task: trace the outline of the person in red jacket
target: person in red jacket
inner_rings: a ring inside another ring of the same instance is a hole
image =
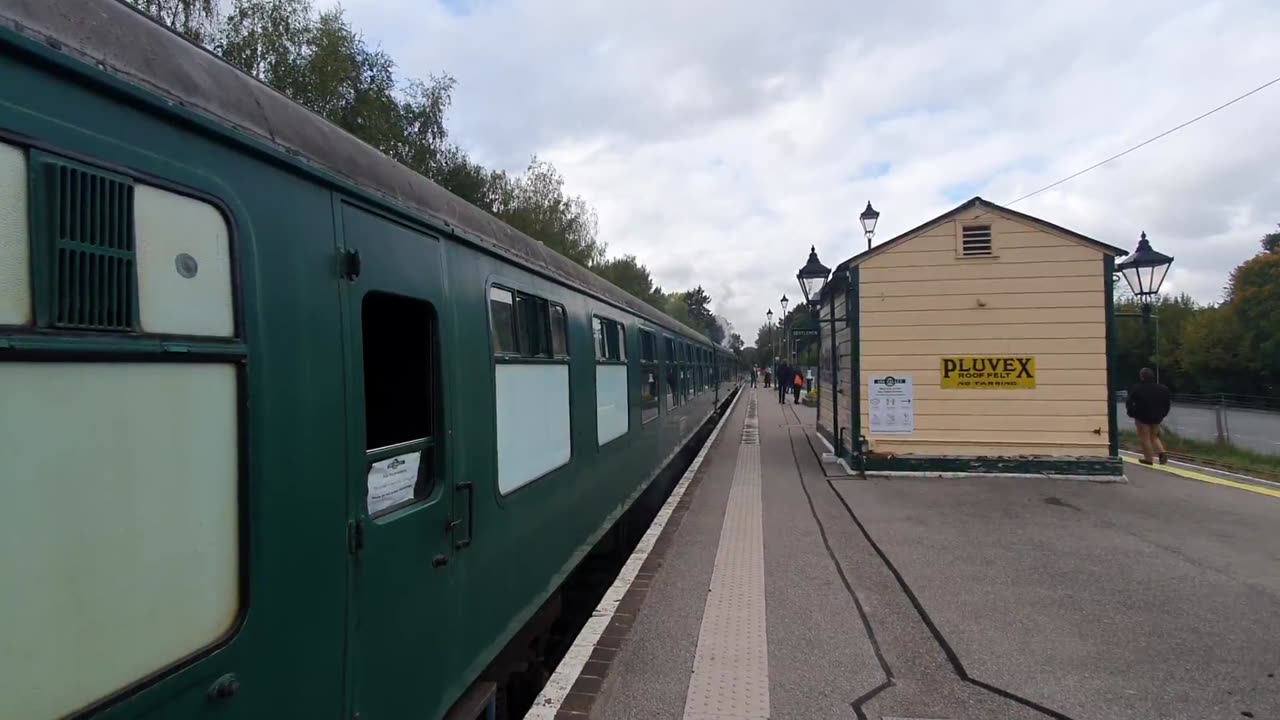
[[[1159,436],[1162,422],[1171,410],[1171,394],[1167,387],[1157,382],[1153,371],[1149,368],[1143,368],[1139,374],[1140,382],[1129,390],[1126,402],[1127,413],[1134,421],[1141,445],[1142,453],[1141,464],[1153,465],[1153,454],[1157,454],[1161,464],[1166,464],[1168,459],[1166,451]]]

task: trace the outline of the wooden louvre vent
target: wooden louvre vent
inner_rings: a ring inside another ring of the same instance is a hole
[[[989,223],[980,225],[963,225],[961,231],[961,256],[966,257],[981,257],[993,255],[992,236],[992,227]]]
[[[53,327],[88,330],[131,331],[138,326],[137,293],[137,262],[135,245],[132,184],[125,179],[57,158],[45,156],[39,159],[48,243],[52,318]]]

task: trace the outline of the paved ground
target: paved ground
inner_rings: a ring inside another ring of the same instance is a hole
[[[971,675],[1076,718],[1188,718],[1280,717],[1280,533],[1280,501],[1129,466],[1130,485],[984,480],[945,484],[927,480],[835,481],[838,490],[901,574]]]
[[[859,479],[826,477],[811,448],[812,410],[783,411],[761,390],[759,400],[769,718],[1070,718],[1080,720],[1280,717],[1280,499],[1128,465],[1129,485],[1018,479]],[[686,701],[747,405],[741,402],[710,454],[700,486],[591,713],[596,718],[682,718]]]
[[[1232,443],[1243,448],[1271,454],[1280,454],[1280,413],[1240,409],[1226,409],[1227,431]],[[1175,405],[1165,423],[1168,428],[1183,437],[1213,442],[1217,436],[1216,410],[1208,406],[1186,405]],[[1118,417],[1122,427],[1132,427],[1122,402],[1118,408]]]

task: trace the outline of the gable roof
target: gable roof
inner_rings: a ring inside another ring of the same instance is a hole
[[[981,208],[1036,225],[1051,232],[1058,234],[1112,256],[1120,256],[1129,255],[1128,251],[1094,239],[1042,219],[995,204],[976,195],[974,198],[887,241],[851,257],[838,265],[833,272],[833,279],[838,273],[862,262],[918,234],[924,230],[966,210]]]

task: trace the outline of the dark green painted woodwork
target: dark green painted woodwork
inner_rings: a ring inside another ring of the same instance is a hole
[[[590,323],[592,312],[620,316],[618,309],[456,241],[412,214],[218,127],[60,54],[0,30],[0,76],[5,77],[0,128],[6,142],[37,147],[116,174],[202,197],[223,207],[232,229],[239,338],[227,342],[164,339],[102,333],[39,334],[6,329],[0,361],[62,355],[166,359],[213,357],[243,364],[242,619],[219,645],[107,701],[96,718],[351,718],[438,717],[477,677],[712,411],[722,392],[715,386],[641,424],[639,329],[634,319],[626,324],[632,426],[628,434],[600,449],[596,440],[594,351]],[[371,521],[366,515],[360,302],[370,291],[389,291],[429,300],[436,311],[439,370],[438,481],[429,500]],[[503,498],[497,494],[493,371],[486,288],[491,281],[528,291],[566,306],[570,355],[572,462]],[[205,693],[226,673],[234,673],[241,689],[231,698],[212,702]],[[352,280],[342,279],[339,258],[345,249],[360,249],[361,273]],[[363,522],[363,547],[353,555],[348,548],[349,522]],[[454,520],[466,520],[471,543],[458,548]],[[670,362],[659,342],[658,367]]]
[[[1010,474],[1029,474],[1053,476],[1090,476],[1117,477],[1123,475],[1123,462],[1117,458],[1089,457],[1017,457],[903,456],[887,457],[870,454],[864,458],[866,471],[872,474],[879,472],[965,473],[989,475]]]
[[[1107,399],[1109,455],[1116,458],[1119,454],[1118,427],[1115,383],[1116,345],[1114,299],[1115,257],[1110,254],[1104,254],[1103,266],[1104,278],[1105,346],[1107,365]]]
[[[862,448],[859,439],[862,431],[860,406],[861,392],[861,355],[860,312],[860,266],[854,265],[848,269],[849,282],[846,306],[847,323],[851,333],[851,355],[850,364],[851,384],[850,413],[850,435],[848,452],[851,457],[856,457],[862,454]]]
[[[452,636],[455,624],[449,621],[456,575],[446,563],[454,556],[451,533],[446,531],[455,510],[451,455],[447,441],[438,443],[423,457],[434,480],[431,494],[420,502],[372,520],[366,511],[368,461],[386,458],[366,456],[366,401],[364,387],[362,304],[369,292],[384,292],[428,302],[436,311],[434,332],[437,349],[455,345],[443,284],[444,253],[437,239],[348,204],[339,203],[337,248],[360,252],[360,272],[353,282],[338,283],[343,292],[347,408],[345,473],[348,505],[362,546],[351,563],[349,606],[348,702],[365,717],[431,717],[448,684],[448,675],[422,669],[456,666],[457,639]],[[451,419],[465,399],[433,382],[439,394],[432,406],[420,408],[422,413]],[[438,377],[450,377],[456,353],[440,352],[437,356]]]

